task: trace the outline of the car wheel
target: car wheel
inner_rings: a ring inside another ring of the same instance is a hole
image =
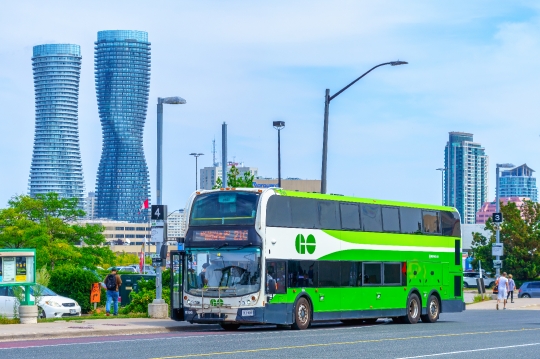
[[[532,297],[528,294],[526,293],[522,295],[522,298],[530,298]]]
[[[416,324],[420,318],[421,312],[421,303],[419,298],[416,294],[412,293],[408,298],[407,303],[407,314],[404,318],[405,323],[410,324]]]
[[[38,318],[40,319],[44,319],[46,318],[46,314],[44,310],[42,309],[44,308],[38,307]]]
[[[465,288],[469,288],[469,284],[468,286],[467,282],[464,282],[463,287]]]
[[[225,330],[226,331],[235,331],[239,329],[240,325],[241,324],[229,323],[220,323],[221,328]]]
[[[427,313],[426,315],[421,315],[421,319],[423,323],[435,323],[437,320],[439,316],[440,310],[440,305],[438,299],[433,295],[431,295],[428,300]]]
[[[311,310],[309,302],[306,298],[302,297],[297,302],[295,309],[295,321],[292,326],[293,329],[298,330],[303,330],[308,328],[311,323]]]

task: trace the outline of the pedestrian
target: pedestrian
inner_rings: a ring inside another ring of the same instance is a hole
[[[514,282],[512,274],[509,274],[508,285],[508,290],[507,301],[510,296],[511,299],[511,303],[515,303],[513,301],[513,293],[515,289],[515,282]]]
[[[121,277],[117,274],[117,268],[113,267],[110,274],[107,275],[104,281],[105,286],[107,290],[106,293],[107,298],[106,307],[106,315],[109,316],[110,314],[111,300],[114,304],[113,309],[114,310],[113,315],[118,316],[118,309],[119,289],[122,283]]]
[[[500,300],[503,300],[503,309],[506,309],[507,298],[508,288],[508,284],[507,273],[503,272],[502,276],[498,278],[498,293],[496,309],[499,310],[499,304]]]

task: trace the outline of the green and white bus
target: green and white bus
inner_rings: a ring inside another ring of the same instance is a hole
[[[391,318],[395,321],[410,323],[437,321],[441,312],[459,312],[465,309],[462,292],[463,272],[462,267],[460,218],[456,209],[449,207],[290,191],[279,189],[230,189],[195,192],[190,199],[186,213],[188,219],[183,251],[172,252],[172,263],[176,272],[172,277],[171,303],[173,319],[197,323],[220,324],[224,329],[233,330],[242,325],[266,324],[289,325],[296,329],[307,329],[312,322],[334,321],[358,321],[373,322],[380,318]]]

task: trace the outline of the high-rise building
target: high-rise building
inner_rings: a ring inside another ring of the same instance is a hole
[[[102,153],[96,180],[97,217],[139,223],[148,223],[149,210],[138,211],[142,203],[150,197],[149,175],[143,148],[143,133],[148,101],[150,77],[150,46],[147,33],[142,31],[122,30],[99,31],[95,49],[95,81],[99,113],[102,126],[103,140]]]
[[[85,219],[89,220],[93,220],[97,218],[96,209],[96,199],[95,192],[89,192],[87,197],[85,198],[84,203],[84,210],[86,214]]]
[[[536,184],[536,178],[532,176],[534,171],[534,170],[529,167],[525,164],[508,170],[501,171],[501,176],[499,180],[500,193],[499,197],[527,197],[534,202],[538,202],[538,192]]]
[[[180,209],[173,212],[168,215],[167,220],[167,236],[169,241],[176,241],[176,238],[184,237],[186,228],[186,220],[184,216],[184,210]]]
[[[222,178],[222,167],[219,163],[218,166],[209,167],[205,167],[200,169],[200,189],[207,190],[212,189],[216,182],[218,178]],[[244,173],[248,172],[255,177],[257,178],[258,168],[254,167],[246,167],[243,163],[239,163],[229,162],[227,167],[229,171],[233,165],[238,169],[240,178],[244,176]]]
[[[476,217],[476,224],[485,224],[488,219],[493,217],[492,216],[496,211],[496,199],[492,202],[487,202],[482,205],[481,209],[477,212]],[[530,201],[530,198],[524,197],[500,197],[499,200],[503,205],[507,205],[510,202],[514,203],[519,210],[522,211],[525,201]]]
[[[79,199],[81,207],[85,189],[80,151],[78,129],[78,100],[81,63],[81,53],[79,45],[67,44],[46,44],[33,47],[33,55],[32,59],[36,107],[35,136],[29,182],[29,196],[51,192],[57,192],[61,198],[75,198]]]
[[[458,210],[461,216],[462,223],[469,224],[474,224],[476,214],[480,209],[483,203],[487,201],[488,189],[488,157],[485,153],[485,149],[480,144],[473,141],[473,135],[469,133],[457,132],[449,132],[449,140],[445,148],[445,167],[446,169],[444,179],[444,204],[448,206],[453,206]]]

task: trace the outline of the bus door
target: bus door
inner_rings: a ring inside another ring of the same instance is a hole
[[[185,252],[176,250],[170,252],[170,269],[171,273],[170,286],[171,319],[178,321],[184,321],[183,291],[184,263]]]

